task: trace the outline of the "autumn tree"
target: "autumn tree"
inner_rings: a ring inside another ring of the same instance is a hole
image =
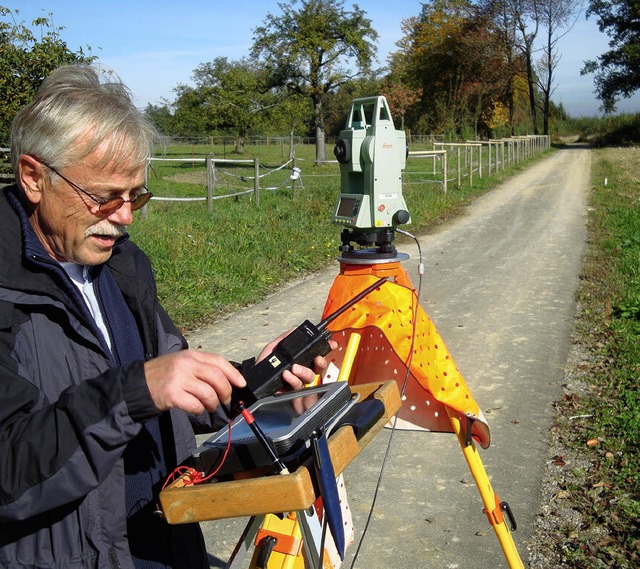
[[[403,37],[398,44],[399,50],[391,55],[390,62],[393,77],[402,84],[409,86],[421,94],[420,110],[421,118],[413,126],[425,131],[440,130],[454,130],[459,132],[469,123],[477,124],[487,108],[492,107],[494,100],[502,100],[508,81],[504,77],[504,59],[497,43],[497,35],[491,30],[490,22],[476,6],[467,0],[436,0],[423,5],[420,15],[403,21]]]
[[[588,74],[595,73],[594,83],[597,96],[606,112],[613,112],[620,97],[629,98],[640,88],[640,2],[636,0],[617,0],[613,2],[602,0],[590,0],[587,17],[596,16],[599,30],[609,36],[609,50],[594,60],[586,61],[581,73]]]
[[[79,62],[91,62],[95,57],[85,54],[82,48],[75,52],[69,49],[61,34],[64,28],[56,26],[53,21],[53,14],[31,21],[31,28],[24,21],[19,19],[19,11],[0,6],[0,102],[0,140],[4,144],[8,142],[11,122],[16,113],[32,99],[41,83],[56,68],[64,64]]]
[[[497,40],[498,48],[502,54],[504,62],[503,71],[508,82],[507,87],[506,98],[503,102],[508,110],[508,122],[510,135],[515,134],[516,117],[519,110],[517,106],[520,93],[518,88],[526,74],[522,64],[523,58],[516,45],[517,28],[514,16],[504,0],[483,0],[482,5],[483,13],[492,19],[492,28]],[[493,109],[500,108],[497,104]]]
[[[527,81],[530,119],[534,134],[538,134],[537,107],[537,83],[535,59],[536,45],[536,39],[538,35],[540,24],[539,4],[538,0],[495,0],[501,6],[500,10],[514,30],[513,41],[524,67]]]
[[[400,116],[400,124],[395,127],[404,130],[405,126],[405,114],[422,98],[422,88],[415,89],[397,78],[393,75],[388,75],[380,82],[380,93],[386,97],[391,112],[394,117]]]
[[[251,55],[262,61],[274,85],[284,86],[289,92],[311,99],[313,109],[313,125],[316,141],[316,161],[325,161],[325,119],[323,106],[327,97],[343,84],[370,71],[377,49],[374,43],[378,37],[364,11],[354,5],[351,11],[345,9],[343,0],[292,0],[288,3],[279,3],[280,14],[267,14],[262,26],[255,28]]]

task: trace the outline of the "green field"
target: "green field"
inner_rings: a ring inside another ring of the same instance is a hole
[[[248,146],[244,155],[234,155],[222,147],[200,146],[167,147],[160,156],[174,160],[153,162],[149,172],[148,186],[155,196],[177,198],[206,198],[206,166],[203,160],[209,154],[244,160],[259,158],[261,189],[257,206],[254,193],[254,164],[216,165],[214,192],[216,196],[243,192],[247,193],[213,201],[213,212],[209,212],[206,201],[150,201],[145,217],[140,217],[131,227],[132,238],[148,253],[156,270],[160,299],[177,324],[186,331],[208,324],[234,308],[258,301],[285,281],[319,269],[334,261],[339,254],[340,228],[330,222],[340,191],[339,167],[337,163],[314,164],[315,148],[309,145],[295,147],[296,166],[301,170],[300,178],[293,188],[288,145],[273,144],[268,146]],[[501,179],[526,165],[524,160],[497,173],[494,163],[490,177],[486,151],[483,157],[483,177],[480,176],[477,153],[465,163],[461,154],[460,183],[458,188],[457,150],[453,150],[449,162],[448,188],[445,195],[439,162],[429,158],[408,158],[404,176],[403,192],[412,216],[412,224],[406,228],[415,233],[424,232],[451,216],[473,197],[491,188]]]

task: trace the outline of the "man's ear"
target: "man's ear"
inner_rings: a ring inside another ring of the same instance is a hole
[[[17,176],[21,186],[28,201],[35,205],[40,202],[45,185],[48,178],[44,165],[30,155],[21,155],[18,161],[18,169]]]

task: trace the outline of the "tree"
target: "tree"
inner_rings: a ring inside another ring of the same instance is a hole
[[[601,55],[595,60],[586,61],[581,74],[595,73],[594,84],[597,96],[605,112],[613,112],[619,97],[627,98],[640,88],[640,0],[591,0],[586,14],[587,18],[593,15],[597,16],[597,23],[600,31],[607,34],[610,38],[609,44],[610,50]]]
[[[3,144],[8,141],[11,123],[16,113],[32,99],[38,88],[51,71],[63,64],[94,61],[95,57],[85,54],[82,48],[75,52],[71,51],[63,40],[60,33],[64,28],[55,26],[52,14],[32,20],[32,26],[39,29],[40,40],[24,21],[19,21],[19,10],[12,10],[0,5],[0,102],[0,140]]]
[[[218,57],[212,62],[201,63],[194,71],[193,76],[195,87],[180,85],[176,88],[178,98],[175,103],[175,125],[181,131],[199,134],[209,134],[216,129],[236,129],[236,152],[240,153],[244,152],[245,139],[250,129],[264,120],[265,114],[283,100],[283,93],[276,88],[268,86],[265,70],[256,63],[244,58],[231,62],[225,57]]]
[[[509,74],[505,68],[506,63],[498,37],[491,26],[491,22],[478,7],[467,0],[435,0],[423,4],[420,15],[403,21],[404,36],[398,43],[399,50],[390,57],[391,75],[395,83],[413,88],[415,92],[420,94],[420,117],[411,125],[425,131],[456,131],[460,133],[466,125],[473,123],[477,127],[481,118],[495,102],[504,100],[509,83]],[[416,107],[405,100],[401,114]]]
[[[540,0],[539,11],[541,26],[545,34],[545,42],[542,49],[542,56],[538,62],[537,69],[537,84],[542,94],[543,130],[543,134],[548,135],[551,104],[551,95],[553,91],[554,71],[560,59],[557,48],[557,42],[574,26],[572,20],[579,11],[577,0]]]
[[[536,95],[537,79],[535,73],[534,53],[535,49],[534,43],[539,31],[540,23],[538,0],[505,0],[505,9],[514,23],[516,31],[515,44],[524,61],[528,86],[530,119],[534,134],[538,134],[537,107]]]
[[[522,80],[526,74],[522,55],[517,46],[517,28],[516,19],[510,4],[507,0],[483,0],[483,12],[492,18],[492,27],[496,35],[505,63],[504,69],[507,82],[507,90],[505,103],[508,109],[508,122],[510,135],[515,135],[517,118],[521,112],[519,102],[522,98]],[[529,99],[527,87],[527,99]]]
[[[263,25],[254,30],[254,42],[250,54],[256,58],[262,58],[273,84],[285,87],[292,93],[311,99],[313,107],[313,123],[316,140],[316,161],[325,161],[325,120],[323,107],[326,97],[347,82],[369,71],[377,49],[374,43],[378,37],[364,11],[354,5],[352,11],[344,10],[344,0],[300,0],[298,9],[298,0],[292,0],[288,3],[279,3],[280,14],[267,14]]]
[[[405,125],[405,115],[409,109],[421,99],[422,93],[421,89],[414,89],[404,83],[400,80],[396,80],[393,75],[389,75],[381,81],[381,92],[386,98],[393,116],[399,115],[400,119],[399,129],[404,131]]]
[[[145,115],[151,120],[158,131],[160,133],[167,136],[172,134],[174,130],[174,117],[169,105],[166,101],[160,106],[149,103],[145,109]]]

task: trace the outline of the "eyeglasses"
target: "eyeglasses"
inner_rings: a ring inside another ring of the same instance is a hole
[[[88,197],[94,202],[98,204],[98,208],[101,214],[110,215],[117,211],[126,203],[131,203],[131,207],[133,211],[140,209],[149,202],[153,195],[144,185],[144,191],[132,199],[126,200],[120,196],[100,199],[91,194],[80,187],[45,162],[36,158],[40,163],[53,172],[75,189]]]

